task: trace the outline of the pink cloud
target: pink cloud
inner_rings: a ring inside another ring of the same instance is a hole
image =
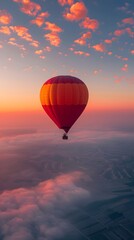
[[[99,44],[97,44],[91,47],[94,48],[96,51],[101,52],[105,52],[106,50],[105,45],[101,43]]]
[[[46,27],[43,29],[47,30],[58,33],[62,32],[62,29],[54,23],[49,22],[45,22]]]
[[[115,83],[117,83],[117,84],[121,82],[125,79],[125,76],[119,76],[115,75],[114,78],[115,79]]]
[[[74,230],[74,228],[69,221],[65,217],[75,210],[75,211],[79,211],[80,208],[89,202],[90,196],[89,191],[79,186],[79,181],[86,181],[87,177],[83,173],[75,171],[71,173],[61,175],[53,179],[51,179],[41,182],[37,186],[30,188],[20,188],[2,192],[0,195],[0,225],[3,239],[8,239],[12,240],[19,239],[28,240],[35,239],[55,239],[55,235],[57,239],[64,239],[67,234],[69,240],[71,238],[70,231]],[[78,237],[73,235],[75,240]]]
[[[93,74],[96,75],[102,72],[102,69],[95,69],[94,71],[93,69]]]
[[[35,54],[39,55],[43,53],[43,51],[41,50],[37,50],[36,49]]]
[[[112,51],[110,51],[106,54],[111,55],[113,54]]]
[[[46,52],[51,52],[51,48],[48,46],[46,46],[43,50]]]
[[[134,33],[130,28],[126,28],[125,31],[125,32],[129,34],[130,37],[134,37]]]
[[[128,58],[126,57],[122,57],[124,56],[118,55],[116,53],[115,57],[122,60],[123,61],[128,61]]]
[[[125,1],[124,6],[118,7],[118,10],[125,11],[126,12],[128,10],[129,4],[130,3],[126,2]]]
[[[39,59],[43,59],[47,58],[43,55],[38,56],[41,58]]]
[[[20,3],[21,7],[20,5],[20,10],[24,13],[28,15],[35,16],[36,16],[37,13],[41,10],[41,6],[40,5],[36,3],[31,1],[32,0],[12,0],[15,2]]]
[[[3,47],[2,43],[1,45],[0,43],[0,49],[4,48]]]
[[[5,10],[0,10],[0,23],[2,24],[6,24],[4,25],[11,23],[12,18],[11,14],[10,14]]]
[[[114,76],[115,82],[115,83],[119,83],[123,81],[125,81],[130,84],[133,84],[134,82],[134,76],[133,75],[128,77],[124,76],[120,76],[116,75]]]
[[[17,47],[21,50],[26,51],[26,47],[25,49],[24,45],[16,43],[16,39],[14,38],[10,38],[8,42],[8,44],[12,45],[13,46]]]
[[[56,47],[60,45],[61,41],[60,37],[58,36],[57,32],[51,32],[49,33],[44,35],[45,39],[50,42],[51,45],[56,46]]]
[[[134,54],[134,50],[131,50],[130,52],[133,56]]]
[[[72,5],[74,2],[74,0],[58,0],[58,2],[61,6],[68,5]]]
[[[80,22],[80,26],[84,28],[93,30],[94,31],[99,27],[99,23],[96,19],[92,19],[88,17],[87,16],[81,24]]]
[[[126,18],[121,21],[125,24],[128,24],[133,25],[134,23],[134,18],[130,17],[131,18]]]
[[[86,52],[82,51],[74,51],[74,54],[77,55],[83,55],[87,57],[91,55],[90,54]]]
[[[111,44],[112,42],[112,40],[110,39],[105,39],[104,42],[108,44]]]
[[[92,35],[91,32],[89,32],[82,34],[82,36],[80,38],[75,40],[74,42],[80,45],[86,45],[86,39],[91,38]]]
[[[44,23],[46,24],[46,27],[43,29],[48,30],[51,32],[44,35],[44,37],[45,37],[47,41],[49,41],[51,45],[56,46],[56,47],[60,45],[61,41],[60,37],[59,37],[58,33],[62,32],[62,29],[54,23],[48,22]]]
[[[124,66],[120,69],[123,71],[128,71],[128,64],[124,64]]]
[[[69,48],[70,51],[74,51],[74,48],[72,47]]]
[[[39,27],[40,27],[44,24],[45,18],[46,18],[50,15],[49,14],[48,12],[44,12],[40,13],[35,19],[31,20],[31,23],[34,24],[35,24]]]
[[[134,32],[129,28],[126,28],[124,29],[115,30],[114,32],[114,35],[119,37],[120,36],[126,33],[128,33],[130,37],[133,37],[134,36]]]
[[[122,59],[122,56],[116,54],[115,57],[119,59]]]
[[[68,7],[63,15],[64,18],[69,21],[78,21],[86,17],[88,11],[84,3],[82,2],[77,2],[72,5],[71,6],[69,10]]]
[[[113,37],[110,39],[106,39],[103,41],[107,44],[112,44],[113,41],[116,41],[116,39],[117,38]]]
[[[27,41],[33,41],[31,34],[29,32],[28,28],[27,28],[23,26],[10,26],[10,29],[18,35],[18,36]]]
[[[114,33],[115,36],[120,36],[124,34],[125,32],[125,30],[123,29],[119,30],[115,30]]]
[[[34,47],[39,47],[39,43],[40,45],[39,41],[35,40],[34,40],[29,44]]]
[[[29,42],[31,46],[36,47],[40,46],[39,45],[39,42],[38,41],[33,39],[31,34],[29,33],[29,29],[23,26],[10,26],[10,29],[17,34],[20,38],[24,39],[24,40]]]
[[[0,32],[4,34],[9,35],[11,34],[10,28],[7,26],[1,26],[0,28]]]
[[[122,57],[123,62],[124,61],[128,61],[128,58],[126,57]]]

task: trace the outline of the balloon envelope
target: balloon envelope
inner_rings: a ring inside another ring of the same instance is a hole
[[[68,76],[58,76],[48,79],[43,85],[40,92],[40,98],[42,106],[45,111],[48,115],[59,128],[64,130],[67,133],[72,126],[81,114],[86,106],[86,105],[88,101],[88,90],[84,82],[83,82],[79,79],[75,77],[66,75]]]

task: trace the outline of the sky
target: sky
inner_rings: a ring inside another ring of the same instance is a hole
[[[1,0],[0,9],[0,100],[0,112],[28,111],[42,111],[39,96],[40,89],[43,83],[48,79],[57,75],[72,75],[77,77],[84,81],[88,88],[90,96],[89,102],[86,110],[100,110],[104,109],[125,110],[134,110],[134,76],[133,69],[134,47],[133,39],[134,35],[133,29],[134,23],[134,4],[133,0],[123,1],[125,0],[93,0],[89,1],[61,0],[33,0]]]
[[[86,208],[91,202],[119,197],[119,190],[126,189],[126,182],[133,181],[134,158],[134,150],[133,146],[134,138],[134,73],[133,69],[134,47],[133,39],[134,35],[133,29],[134,23],[134,0],[127,0],[35,0],[0,0],[0,7],[0,239],[5,240],[60,240],[72,239],[85,240],[89,238],[78,229],[86,222],[83,217],[86,215],[90,223],[101,222],[98,214],[98,218]],[[89,92],[89,100],[86,108],[79,120],[70,128],[68,141],[62,141],[62,130],[58,129],[43,111],[40,101],[40,90],[43,84],[48,79],[58,75],[71,75],[79,78],[87,85]],[[129,214],[124,215],[128,223],[131,219]],[[101,210],[102,222],[106,219]],[[111,207],[105,211],[109,212],[114,208]],[[125,194],[122,190],[121,196]]]

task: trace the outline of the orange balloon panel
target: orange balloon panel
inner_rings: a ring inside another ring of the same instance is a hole
[[[40,93],[40,97],[41,103],[45,111],[58,127],[65,130],[65,132],[68,132],[71,127],[81,114],[86,106],[88,99],[88,90],[85,84],[79,79],[75,77],[69,76],[58,76],[50,79],[42,86]]]

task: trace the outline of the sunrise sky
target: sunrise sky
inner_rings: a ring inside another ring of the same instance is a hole
[[[0,9],[0,107],[0,111],[31,111],[42,110],[39,98],[40,89],[43,83],[49,78],[56,75],[73,75],[83,80],[86,84],[90,93],[90,100],[87,109],[134,109],[134,78],[133,69],[134,45],[133,40],[134,34],[133,30],[134,20],[133,16],[134,4],[133,0],[111,0],[113,1],[101,0],[82,1],[68,0],[1,0]]]
[[[134,162],[134,42],[134,0],[0,0],[0,239],[7,240],[36,240],[40,239],[53,240],[77,239],[81,240],[92,239],[112,239],[108,236],[130,239],[133,239],[134,201],[133,202]],[[40,102],[40,89],[46,80],[58,75],[72,75],[82,80],[89,89],[89,101],[85,110],[69,131],[67,142],[62,139],[64,129],[59,129],[44,112]]]

